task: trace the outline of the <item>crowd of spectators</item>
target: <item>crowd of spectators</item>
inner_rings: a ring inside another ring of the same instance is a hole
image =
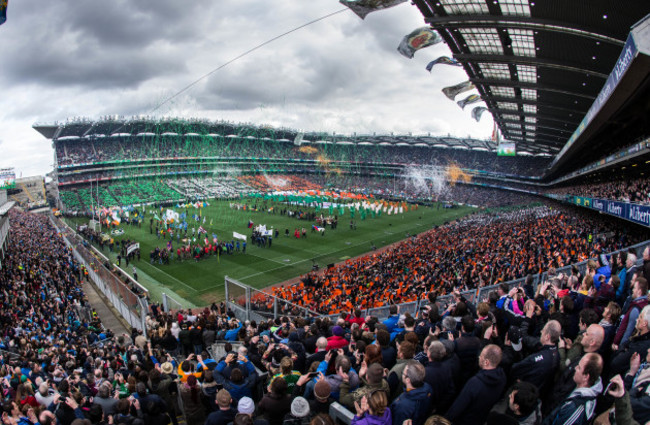
[[[646,357],[650,358],[650,307],[647,296],[650,273],[650,248],[643,252],[643,266],[637,266],[633,252],[610,256],[605,253],[633,241],[621,235],[588,244],[590,235],[604,230],[601,223],[543,207],[499,215],[477,215],[413,238],[398,250],[368,260],[369,278],[351,285],[346,280],[366,273],[353,261],[329,273],[329,288],[342,290],[348,300],[364,292],[377,295],[385,281],[399,296],[390,301],[403,301],[411,295],[406,276],[414,276],[414,284],[451,281],[455,302],[443,310],[430,286],[422,287],[427,304],[417,317],[401,315],[396,304],[391,305],[389,318],[363,317],[361,298],[350,304],[334,293],[321,295],[339,301],[338,318],[282,318],[260,322],[241,322],[222,303],[201,309],[164,313],[155,303],[146,321],[148,339],[138,333],[114,336],[102,326],[85,298],[80,281],[85,274],[46,217],[10,210],[11,237],[0,275],[0,319],[2,419],[3,425],[176,424],[181,413],[188,425],[335,425],[328,412],[334,400],[354,413],[353,425],[522,424],[588,424],[597,416],[606,418],[611,407],[618,423],[644,423],[650,419]],[[489,264],[502,281],[511,274],[549,271],[549,279],[535,290],[529,280],[519,289],[503,285],[475,307],[455,291],[486,278]],[[552,267],[583,259],[596,250],[602,252],[582,276],[576,269],[569,275],[555,274]],[[217,340],[231,341],[223,347],[226,354],[212,358],[209,350]],[[472,264],[461,280],[453,276],[462,264]],[[427,261],[446,260],[426,269]],[[433,256],[428,258],[422,244],[427,244]]]
[[[609,200],[613,200],[650,205],[650,179],[644,176],[634,178],[614,177],[605,182],[587,182],[580,184],[566,186],[559,188],[554,188],[547,191],[547,193],[555,194],[579,196],[604,199]]]
[[[123,137],[93,140],[64,140],[56,142],[57,165],[62,166],[108,161],[177,158],[256,158],[313,160],[336,167],[339,161],[356,164],[369,163],[377,164],[428,165],[439,165],[444,166],[454,163],[463,168],[467,168],[515,175],[532,176],[541,175],[550,162],[548,158],[526,156],[506,157],[487,152],[471,150],[421,146],[349,145],[344,144],[334,145],[325,144],[296,146],[292,143],[244,138],[180,137],[162,137],[149,138]]]
[[[414,236],[380,253],[372,253],[343,263],[319,272],[312,272],[295,285],[274,288],[275,294],[298,305],[326,314],[332,314],[355,307],[370,308],[418,300],[424,293],[435,290],[442,294],[458,290],[466,290],[525,277],[528,273],[539,274],[551,267],[557,268],[584,261],[598,251],[610,252],[648,238],[648,232],[643,230],[629,234],[622,228],[596,214],[581,214],[573,208],[542,206],[506,212],[476,214]],[[601,234],[611,234],[607,239],[598,239]]]

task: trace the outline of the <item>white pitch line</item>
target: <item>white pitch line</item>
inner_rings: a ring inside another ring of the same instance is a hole
[[[154,266],[151,267],[153,267],[158,271],[161,273],[162,273],[175,281],[180,284],[196,293],[199,292],[194,288],[189,286],[178,279],[158,268]],[[149,274],[150,277],[155,280],[159,280],[154,278]]]

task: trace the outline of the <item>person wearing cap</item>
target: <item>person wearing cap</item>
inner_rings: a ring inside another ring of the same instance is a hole
[[[327,338],[328,341],[327,350],[335,350],[339,349],[344,348],[349,344],[348,340],[344,338],[344,329],[340,326],[337,325],[332,328],[332,336]]]
[[[253,419],[254,415],[255,411],[255,404],[253,400],[249,397],[244,397],[239,400],[237,407],[237,414],[234,421],[229,423],[228,425],[232,425],[240,415],[246,415],[250,417],[253,421],[253,425],[269,425],[269,423],[266,419],[260,418]]]
[[[166,362],[161,366],[162,374],[156,367],[149,372],[149,380],[148,385],[152,393],[157,395],[166,402],[168,407],[171,418],[174,425],[177,425],[176,410],[176,402],[177,398],[175,397],[178,392],[178,388],[176,384],[169,375],[173,372],[173,364]]]
[[[331,396],[331,386],[329,382],[325,379],[320,379],[315,385],[313,391],[314,400],[309,400],[310,410],[312,417],[322,413],[329,414],[329,408],[331,404],[335,401]]]
[[[309,425],[312,417],[310,406],[309,402],[304,398],[299,396],[299,397],[294,398],[291,404],[291,411],[284,416],[283,425]]]
[[[226,425],[234,420],[237,411],[232,404],[232,398],[229,392],[224,389],[222,389],[217,392],[216,399],[216,403],[218,410],[210,413],[207,418],[204,425]]]

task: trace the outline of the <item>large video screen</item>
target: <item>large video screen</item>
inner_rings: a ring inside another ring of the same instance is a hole
[[[15,183],[15,172],[13,168],[4,168],[0,170],[0,190],[3,190],[15,188],[16,184]]]

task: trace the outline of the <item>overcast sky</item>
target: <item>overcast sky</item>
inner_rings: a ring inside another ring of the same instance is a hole
[[[48,173],[53,168],[52,144],[31,128],[34,123],[51,123],[78,116],[96,118],[106,115],[150,115],[155,106],[195,80],[251,48],[310,21],[345,8],[335,0],[220,0],[216,1],[140,0],[89,1],[69,0],[10,0],[7,22],[0,27],[0,86],[3,90],[0,99],[0,167],[16,166],[17,177]],[[345,133],[445,134],[489,138],[493,121],[487,113],[479,124],[469,117],[473,104],[462,110],[441,93],[441,89],[468,79],[463,69],[439,64],[430,75],[424,68],[429,61],[451,52],[444,43],[418,51],[413,59],[404,58],[396,51],[402,37],[425,23],[416,7],[407,2],[393,8],[369,14],[364,21],[348,10],[294,32],[238,60],[210,76],[157,111],[154,115],[209,118],[287,127],[308,131]]]

